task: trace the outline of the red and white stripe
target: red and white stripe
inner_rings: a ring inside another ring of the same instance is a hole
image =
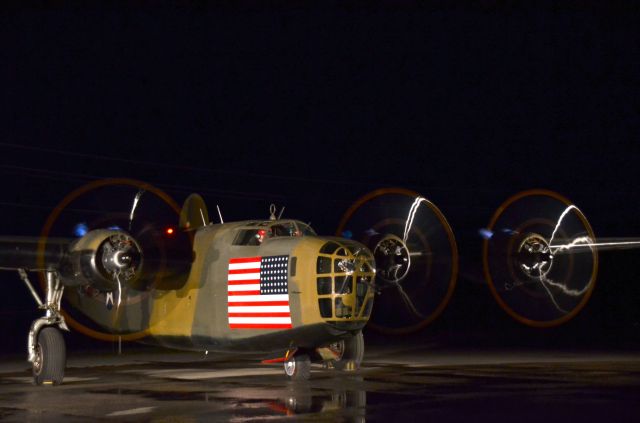
[[[228,282],[228,316],[230,329],[288,329],[292,327],[288,294],[260,295],[260,278],[261,256],[252,258],[234,258],[229,261]]]

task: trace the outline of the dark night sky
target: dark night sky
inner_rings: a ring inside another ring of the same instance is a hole
[[[357,196],[384,185],[412,188],[433,200],[449,219],[460,242],[463,272],[472,281],[479,272],[480,241],[477,232],[506,197],[526,188],[543,187],[559,191],[579,204],[600,236],[639,236],[637,179],[640,156],[640,22],[637,10],[621,2],[606,7],[582,2],[536,2],[536,6],[490,0],[478,2],[314,2],[229,2],[215,5],[202,2],[155,2],[86,7],[54,2],[3,4],[0,14],[0,69],[2,116],[0,127],[0,188],[3,198],[1,230],[8,234],[37,234],[51,207],[73,188],[98,177],[124,176],[145,180],[166,190],[180,203],[190,191],[201,191],[210,206],[220,203],[229,220],[265,215],[269,203],[285,204],[289,215],[312,221],[320,232],[332,233],[341,214]],[[622,333],[638,341],[638,290],[630,287],[639,275],[633,264],[639,254],[632,252],[605,259],[600,293],[570,330],[586,335],[596,325],[598,333],[607,333],[619,323]],[[524,330],[512,328],[483,289],[465,288],[462,278],[460,297],[450,306],[464,309],[477,300],[491,308],[491,316],[520,337]],[[443,315],[440,329],[448,331],[464,320],[463,311]],[[26,293],[9,288],[21,310]],[[4,276],[3,285],[15,282]]]

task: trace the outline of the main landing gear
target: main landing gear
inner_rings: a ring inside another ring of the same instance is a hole
[[[284,364],[285,373],[290,380],[298,381],[303,380],[308,380],[310,376],[311,361],[311,357],[324,364],[326,368],[332,368],[338,371],[354,371],[359,370],[364,356],[364,340],[362,332],[358,332],[357,334],[350,338],[337,341],[325,347],[318,348],[315,352],[311,353],[301,350],[289,351],[285,357]]]
[[[60,304],[64,288],[56,271],[52,270],[46,270],[46,301],[43,303],[28,277],[27,272],[23,269],[17,269],[20,277],[32,294],[40,309],[45,310],[45,316],[37,319],[32,323],[28,337],[28,361],[32,363],[33,373],[33,381],[35,385],[57,385],[63,382],[66,363],[66,346],[61,330],[69,331],[60,310]]]

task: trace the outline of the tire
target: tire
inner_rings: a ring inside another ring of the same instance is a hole
[[[64,339],[60,330],[54,327],[44,327],[38,334],[36,348],[36,358],[33,364],[34,385],[58,385],[62,383],[64,375],[66,363],[66,348]]]
[[[289,358],[284,364],[285,373],[290,380],[304,381],[310,379],[310,372],[311,362],[309,356],[305,354],[301,354]]]
[[[348,339],[339,341],[331,345],[330,347],[340,354],[335,360],[332,360],[333,367],[337,370],[342,371],[346,370],[351,371],[359,370],[364,356],[364,340],[362,332],[358,332],[356,335]]]

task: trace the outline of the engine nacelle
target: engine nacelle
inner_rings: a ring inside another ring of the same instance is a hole
[[[91,231],[70,245],[69,250],[60,269],[61,278],[63,283],[68,286],[90,285],[95,288],[105,291],[117,290],[120,284],[131,285],[142,275],[143,255],[142,249],[136,240],[126,232],[120,230],[98,229]]]

